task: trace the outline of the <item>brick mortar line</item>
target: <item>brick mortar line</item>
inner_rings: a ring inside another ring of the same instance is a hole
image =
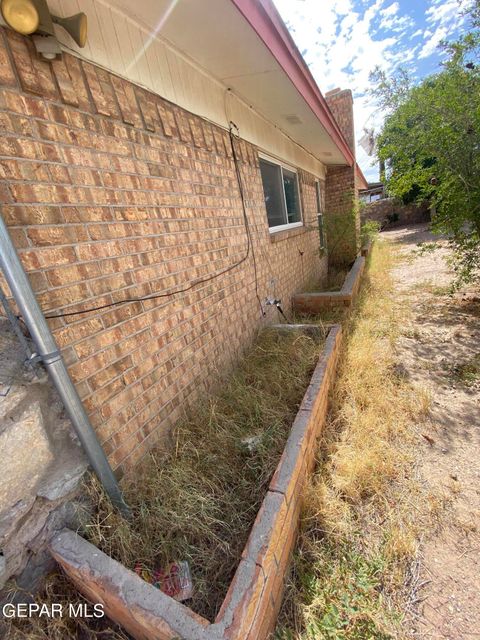
[[[224,148],[224,153],[219,152],[213,132],[214,128],[225,143],[224,137],[228,135],[228,129],[216,123],[211,122],[200,116],[187,111],[178,105],[170,103],[184,115],[188,115],[199,122],[195,122],[202,131],[202,138],[204,133],[205,121],[212,129],[213,144],[210,149],[203,145],[195,145],[192,133],[192,142],[183,141],[180,136],[162,134],[157,129],[153,131],[144,126],[138,126],[127,123],[124,119],[93,112],[86,112],[79,107],[66,104],[52,99],[36,96],[21,89],[15,89],[7,87],[6,91],[11,95],[29,99],[33,98],[43,105],[48,116],[44,118],[35,114],[16,111],[9,107],[0,108],[0,112],[22,118],[33,124],[43,124],[84,133],[118,139],[117,137],[104,131],[101,123],[111,123],[126,132],[137,132],[151,139],[156,140],[197,150],[204,153],[211,153],[219,157],[232,158]],[[66,123],[53,118],[51,107],[64,111],[68,114],[74,113],[100,124],[101,132],[96,129],[78,125],[73,122]],[[119,139],[126,140],[132,143],[138,144],[130,135]],[[160,102],[167,102],[162,96],[156,95]],[[158,115],[158,120],[164,130],[162,118]],[[134,82],[127,81],[131,86],[136,86]],[[138,107],[138,113],[142,115],[142,109]],[[177,131],[179,131],[178,123],[176,122]],[[188,127],[191,131],[190,122],[188,122]],[[156,145],[147,144],[151,147]],[[88,82],[84,83],[89,86]]]
[[[194,339],[188,343],[188,347],[191,347],[204,336],[209,334],[212,330],[211,328],[198,335],[196,335]],[[180,336],[173,342],[168,345],[163,346],[156,354],[160,357],[160,354],[164,351],[168,351],[169,347],[182,340],[184,336]],[[183,348],[174,353],[160,363],[159,367],[163,366],[166,362],[170,361],[183,351]],[[184,362],[178,364],[165,375],[169,375],[178,369]],[[218,339],[218,335],[214,335],[204,346],[205,346]],[[151,371],[136,380],[135,384],[151,374]],[[111,415],[109,419],[113,418],[120,413],[121,409]],[[121,356],[120,360],[129,355],[133,352],[129,352]],[[194,334],[194,329],[191,329],[186,335]],[[133,400],[121,408],[123,409],[130,405]],[[143,345],[145,348],[149,341],[147,341]],[[143,391],[149,390],[149,387]],[[155,340],[152,336],[152,341]],[[139,395],[143,395],[143,393]],[[252,307],[253,309],[253,302]]]
[[[222,292],[226,293],[225,297],[220,298],[217,302],[228,300],[240,292],[240,288],[248,287],[248,284],[238,284],[233,280],[222,289],[213,292],[208,296],[192,304],[197,305],[202,303],[202,307],[193,315],[186,318],[176,325],[176,329],[193,322],[207,312],[206,308],[210,299],[218,295]],[[98,333],[99,336],[118,328],[135,319],[150,314],[155,313],[157,310],[169,306],[167,301],[163,306],[152,309],[148,309],[133,317],[127,318],[117,324],[106,327]],[[68,344],[68,348],[73,348],[81,344],[90,342],[91,337],[83,337],[76,341]],[[122,342],[145,330],[148,327],[143,328],[126,335],[122,337]],[[109,363],[105,368],[114,364],[125,356],[133,354],[137,349],[131,351],[125,352],[125,354]],[[77,357],[80,363],[94,357],[97,353],[93,353],[82,357]],[[168,329],[157,337],[152,334],[151,341],[158,340],[164,335],[172,331],[174,329]],[[121,343],[103,347],[101,351],[105,351]],[[152,326],[161,321],[161,319],[156,320],[152,318]],[[69,329],[69,325],[58,330],[62,332],[65,328]],[[168,345],[156,353],[160,354]],[[86,382],[90,376],[81,380]],[[142,344],[143,349],[149,341],[148,342]],[[207,317],[204,321],[208,321]],[[107,382],[102,388],[108,384]]]
[[[105,144],[109,141],[122,142],[131,148],[130,153],[108,152],[96,146],[77,145],[71,142],[41,137],[38,133],[31,135],[8,131],[4,132],[3,137],[20,141],[28,141],[48,145],[62,149],[79,149],[103,156],[119,158],[130,158],[135,161],[154,164],[164,164],[157,161],[149,160],[139,156],[140,150],[147,150],[143,155],[148,155],[148,150],[183,159],[191,165],[196,162],[209,167],[208,173],[213,173],[212,168],[219,164],[233,166],[233,159],[229,156],[181,142],[166,138],[166,145],[174,147],[178,145],[179,149],[169,149],[149,144],[141,144],[129,138],[119,138],[103,133],[94,132],[88,129],[75,128],[75,130],[90,135],[105,139]],[[22,117],[33,125],[39,123],[54,126],[62,126],[66,129],[74,129],[74,128],[49,120],[41,120],[26,116],[21,116],[19,113],[0,109],[0,113],[17,117]],[[239,164],[243,167],[257,168],[257,166],[239,159]],[[193,155],[180,153],[181,148],[194,151]],[[211,158],[202,158],[200,154],[209,154]],[[213,158],[222,160],[220,162],[208,162]],[[186,167],[174,165],[181,169]]]
[[[101,350],[84,357],[80,358],[77,355],[77,361],[79,364],[94,357],[100,353],[119,346],[123,342],[146,330],[149,327],[144,327],[131,334],[128,334],[124,337],[122,337],[121,341],[107,347],[103,347]],[[138,346],[132,349],[132,350],[124,352],[120,357],[116,358],[103,367],[102,370],[114,364],[125,357],[132,354],[138,350]],[[193,320],[203,313],[205,313],[205,309],[202,309],[192,317],[186,319],[179,324],[176,325],[176,328],[185,324],[190,320]],[[202,301],[207,301],[211,298],[218,295],[220,291],[216,291],[205,298],[202,298]],[[170,346],[175,343],[171,343],[164,346],[155,354],[159,355]],[[156,341],[164,334],[155,337],[152,333],[151,341]],[[75,344],[79,344],[82,342],[88,342],[89,338],[84,338]],[[239,291],[233,290],[227,296],[231,297]],[[88,376],[76,382],[86,381],[92,376]],[[132,320],[132,318],[128,318],[120,324],[124,324]],[[115,326],[106,329],[105,331],[116,328],[121,325],[113,325]],[[234,281],[229,287],[233,289],[236,284]],[[215,302],[217,303],[225,300],[225,298],[221,298]],[[150,341],[146,341],[147,342],[141,344],[144,348]],[[74,345],[69,344],[67,348],[73,348]],[[180,340],[184,337],[183,335],[176,340]],[[227,287],[221,290],[222,291],[226,291],[228,287]],[[252,302],[250,306],[254,307],[254,302]],[[248,285],[241,285],[243,288]],[[150,311],[148,309],[144,314]],[[101,331],[99,335],[103,335]],[[171,329],[166,331],[172,331]]]
[[[183,402],[191,395],[197,392],[193,389],[186,397],[183,397],[183,390],[189,386],[195,386],[196,379],[202,379],[203,374],[200,371],[190,382],[182,386],[178,386],[178,392],[166,403],[168,404],[162,406],[162,410],[166,407],[170,406],[177,398],[182,397]],[[106,439],[101,442],[101,446],[103,446],[111,440],[122,430],[126,429],[128,425],[132,423],[137,417],[133,416],[116,431],[109,435]],[[146,422],[146,423],[139,426],[126,440],[122,442],[122,446],[131,440],[134,439],[137,432],[144,428],[145,425],[155,419],[155,415]],[[195,367],[201,369],[202,365],[209,357],[208,352],[199,360],[195,362]],[[143,410],[153,405],[153,404],[159,400],[155,398],[143,406]],[[122,410],[130,406],[130,404],[139,400],[143,394],[143,392],[127,405],[124,406]],[[180,363],[166,375],[173,373],[185,363]],[[216,337],[213,337],[203,346],[206,347],[215,341]],[[120,413],[119,411],[104,422],[106,423]],[[152,389],[155,385],[155,383],[146,388],[145,392]],[[143,445],[144,441],[142,441],[131,453]],[[200,337],[194,341],[195,343]],[[175,410],[176,406],[172,409]]]
[[[177,343],[194,334],[195,339],[187,343],[187,347],[193,346],[200,338],[208,334],[212,331],[213,327],[208,328],[197,335],[198,329],[193,325],[186,333],[184,333],[173,341],[166,344],[159,350],[155,352],[155,356],[159,358],[163,351],[167,350]],[[143,342],[141,348],[147,348],[147,345],[151,342],[157,341],[166,335],[187,324],[192,322],[205,311],[203,309],[190,318],[188,318],[175,325],[175,329],[168,329],[157,337],[150,333],[150,339]],[[132,366],[113,377],[106,383],[96,388],[90,395],[93,395],[105,388],[112,382],[122,377],[126,372],[138,368],[142,364],[132,364]],[[132,351],[126,352],[119,358],[113,361],[99,371],[103,371],[116,363],[133,354],[137,349]],[[118,346],[125,340],[135,336],[147,330],[149,327],[142,327],[140,330],[128,335],[114,346]],[[182,348],[163,361],[159,361],[157,366],[161,367],[167,362],[172,360],[176,355],[182,353]],[[80,362],[96,356],[100,351],[78,359]],[[135,384],[153,373],[150,371],[140,377],[136,377]],[[82,380],[88,383],[91,378],[99,372],[97,372]],[[202,322],[199,326],[211,320],[211,318]],[[104,347],[102,351],[107,350],[112,347]],[[86,400],[91,396],[87,396],[82,400]],[[167,373],[175,370],[179,365]],[[213,341],[218,336],[213,336]],[[222,302],[219,299],[216,303]],[[111,398],[117,395],[113,394]]]
[[[85,311],[75,309],[75,307],[86,304],[91,301],[94,307],[93,301],[99,298],[141,287],[145,284],[150,284],[156,281],[151,279],[143,283],[133,283],[123,287],[97,294],[91,293],[89,298],[82,298],[82,300],[69,303],[56,309],[42,310],[45,315],[55,315],[60,308],[62,313],[66,314],[77,310],[79,315],[85,314],[111,311],[111,308],[101,309],[97,311],[88,311],[88,306]],[[174,289],[181,289],[189,285],[186,281],[185,283],[173,284],[169,288],[156,291],[152,290],[151,293],[136,295],[132,295],[124,301],[122,300],[112,300],[112,307],[130,303],[129,298],[143,298],[157,295],[160,296],[164,295],[172,298],[185,292],[176,293]],[[115,273],[110,276],[101,276],[95,279],[90,279],[77,282],[62,286],[49,288],[41,293],[40,295],[53,291],[59,292],[79,284],[85,284],[88,288],[90,292],[89,284],[107,277],[114,277]],[[207,264],[194,266],[159,277],[159,280],[177,276],[177,275],[184,274],[189,270],[207,266],[213,266],[230,256],[226,256],[215,261],[211,261]],[[227,274],[223,273],[213,274],[214,276],[210,282]],[[216,271],[221,272],[223,268],[227,268],[231,265],[219,265]],[[242,257],[242,253],[238,251],[238,258]],[[203,276],[197,276],[201,278],[210,276],[207,275]],[[134,302],[142,302],[145,300],[137,300]],[[179,259],[172,260],[168,262],[174,262]],[[174,290],[169,294],[170,289]],[[235,264],[235,259],[232,263]],[[196,284],[192,289],[196,287]]]
[[[78,266],[86,265],[105,260],[112,260],[124,258],[130,256],[140,256],[150,254],[159,251],[167,251],[175,248],[175,245],[164,245],[143,251],[136,250],[118,254],[100,257],[96,257],[89,260],[82,260],[76,250],[82,245],[103,245],[109,243],[121,242],[140,241],[144,238],[160,238],[163,236],[176,235],[187,233],[205,233],[225,229],[221,228],[211,227],[213,228],[188,231],[167,231],[158,234],[127,236],[121,236],[96,240],[90,239],[62,244],[40,245],[32,245],[17,249],[20,255],[25,253],[49,251],[57,249],[65,249],[72,248],[77,258],[74,262],[69,262],[61,264],[27,270],[28,273],[39,272],[45,273],[52,270]],[[215,240],[228,240],[238,235],[230,234],[229,235],[209,240],[211,243]],[[187,246],[198,244],[206,241],[199,240],[188,242],[181,246]],[[236,229],[243,228],[241,225],[231,225],[228,229]],[[147,263],[141,266],[146,267],[161,263]],[[23,230],[23,227],[15,226],[15,229]],[[171,260],[189,257],[187,256],[182,256]],[[58,228],[63,225],[53,225]]]

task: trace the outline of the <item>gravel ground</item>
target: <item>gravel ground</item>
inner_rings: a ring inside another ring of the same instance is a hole
[[[435,530],[425,532],[419,561],[419,584],[422,584],[411,623],[413,637],[451,640],[480,638],[480,377],[471,366],[480,355],[480,292],[472,288],[450,296],[447,289],[453,277],[447,262],[449,251],[445,241],[440,239],[440,249],[420,253],[418,243],[438,241],[429,231],[427,225],[416,225],[382,233],[383,237],[394,243],[401,258],[393,273],[401,300],[411,312],[398,347],[400,361],[410,379],[429,389],[433,401],[429,419],[419,427],[419,474],[429,493],[438,497],[442,505]]]

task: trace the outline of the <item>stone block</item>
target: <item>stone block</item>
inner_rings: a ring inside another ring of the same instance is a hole
[[[0,489],[0,515],[28,496],[33,494],[45,469],[54,459],[52,448],[45,429],[40,402],[36,401],[26,407],[18,418],[10,416],[0,423],[0,457],[2,464],[4,477],[9,479],[8,483],[2,482]]]

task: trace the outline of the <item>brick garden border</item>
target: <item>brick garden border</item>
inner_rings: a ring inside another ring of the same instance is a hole
[[[295,312],[315,314],[319,313],[327,307],[332,307],[343,306],[350,307],[355,299],[359,289],[363,272],[365,268],[366,258],[363,253],[364,250],[368,256],[369,248],[365,247],[362,251],[362,255],[358,256],[346,277],[343,285],[340,291],[315,292],[301,293],[295,294],[292,299],[292,307]]]
[[[368,239],[365,243],[361,248],[360,255],[366,258],[367,258],[371,251],[372,245],[373,243],[371,239]]]
[[[325,345],[294,421],[282,455],[252,529],[236,572],[216,620],[211,623],[142,580],[139,576],[105,554],[71,530],[65,529],[53,538],[50,547],[51,553],[78,589],[91,601],[103,604],[107,615],[122,626],[137,640],[264,640],[273,629],[282,600],[285,577],[296,539],[301,505],[302,488],[314,465],[317,442],[326,418],[329,392],[334,379],[342,337],[342,325],[332,325],[326,340]]]

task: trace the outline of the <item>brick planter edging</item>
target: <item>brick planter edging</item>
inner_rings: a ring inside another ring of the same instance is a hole
[[[359,290],[361,279],[365,266],[365,257],[362,255],[357,257],[348,274],[340,291],[319,292],[299,293],[294,295],[292,299],[292,305],[295,312],[315,314],[320,312],[327,307],[345,306],[347,307],[351,306]]]
[[[325,421],[328,405],[328,394],[335,375],[342,335],[341,325],[333,325],[326,339],[325,345],[294,421],[282,455],[252,529],[236,572],[217,618],[213,624],[145,582],[133,572],[111,558],[70,530],[64,530],[52,540],[50,548],[53,556],[76,586],[90,600],[104,604],[106,614],[124,627],[137,640],[264,640],[273,629],[282,600],[285,577],[295,543],[301,506],[302,489],[314,465],[317,441]]]
[[[361,248],[360,255],[366,258],[367,258],[371,250],[372,246],[372,240],[370,239],[369,238]]]

